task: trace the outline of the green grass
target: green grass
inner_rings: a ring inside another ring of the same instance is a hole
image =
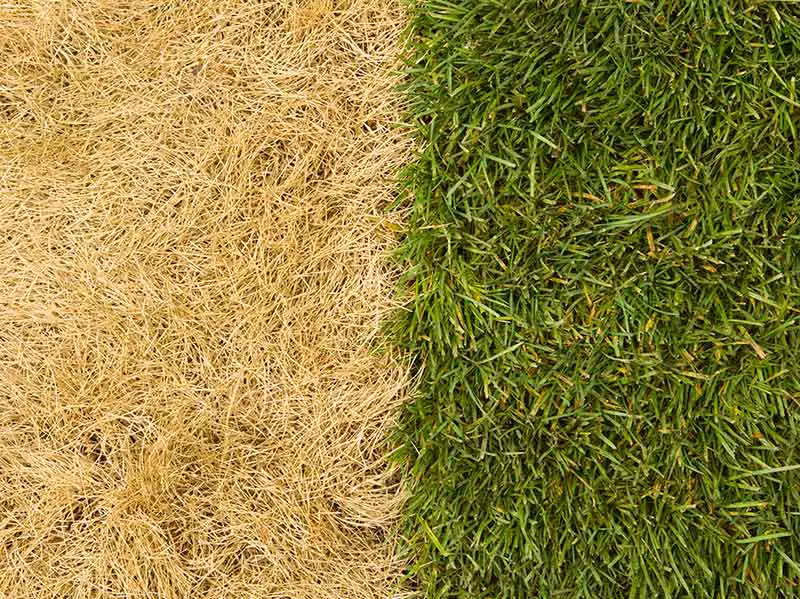
[[[437,0],[415,6],[407,93],[423,151],[407,177],[413,209],[401,258],[407,266],[406,290],[413,295],[393,334],[411,352],[420,375],[419,396],[406,410],[399,433],[414,484],[404,526],[407,549],[417,555],[412,574],[426,597],[445,598],[800,597],[800,298],[800,102],[795,79],[800,71],[800,5],[794,2],[717,0],[540,0]]]

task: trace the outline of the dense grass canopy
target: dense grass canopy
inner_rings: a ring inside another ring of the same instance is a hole
[[[166,2],[147,0],[70,0],[43,2],[0,2],[0,596],[4,599],[388,599],[403,571],[394,553],[400,493],[396,467],[386,464],[387,440],[406,390],[407,374],[388,353],[376,354],[396,277],[386,258],[400,222],[383,213],[396,192],[394,176],[409,155],[407,138],[391,125],[400,118],[397,67],[406,15],[400,0],[213,0]]]
[[[409,267],[406,282],[413,298],[398,325],[399,341],[415,355],[421,374],[420,396],[406,411],[401,432],[416,481],[406,520],[407,547],[418,554],[415,576],[429,597],[499,598],[560,597],[796,597],[800,583],[800,329],[798,97],[795,78],[800,68],[800,6],[794,3],[721,0],[629,1],[439,0],[418,5],[413,20],[414,47],[408,95],[423,147],[408,177],[414,206],[402,256]]]

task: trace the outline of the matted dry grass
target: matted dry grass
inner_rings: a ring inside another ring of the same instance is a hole
[[[392,275],[384,260],[394,226],[382,212],[393,191],[392,178],[409,153],[406,138],[391,126],[399,109],[391,90],[404,17],[399,0],[317,0],[154,2],[142,0],[0,3],[0,597],[296,598],[383,598],[391,596],[400,566],[393,554],[392,523],[401,500],[396,473],[384,462],[385,437],[405,388],[407,374],[388,357],[375,354],[379,322],[388,307]]]

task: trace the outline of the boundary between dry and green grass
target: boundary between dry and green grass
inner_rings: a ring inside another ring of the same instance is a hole
[[[424,595],[431,598],[794,597],[800,592],[800,258],[800,167],[797,138],[800,108],[795,79],[800,69],[800,5],[788,2],[719,0],[631,1],[436,0],[415,6],[407,92],[422,151],[407,177],[413,207],[401,257],[408,270],[403,284],[412,297],[393,335],[415,358],[420,394],[404,413],[400,435],[413,482],[404,525],[406,549],[416,557],[412,574]]]

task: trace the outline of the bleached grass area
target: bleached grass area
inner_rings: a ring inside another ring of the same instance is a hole
[[[389,309],[393,275],[385,259],[401,217],[386,216],[396,173],[409,154],[408,139],[394,126],[400,108],[392,91],[404,17],[399,0],[157,1],[12,2],[0,4],[0,596],[11,598],[384,598],[394,596],[401,565],[395,557],[393,524],[401,501],[398,472],[386,464],[386,438],[406,388],[407,374],[379,345],[381,319]]]

